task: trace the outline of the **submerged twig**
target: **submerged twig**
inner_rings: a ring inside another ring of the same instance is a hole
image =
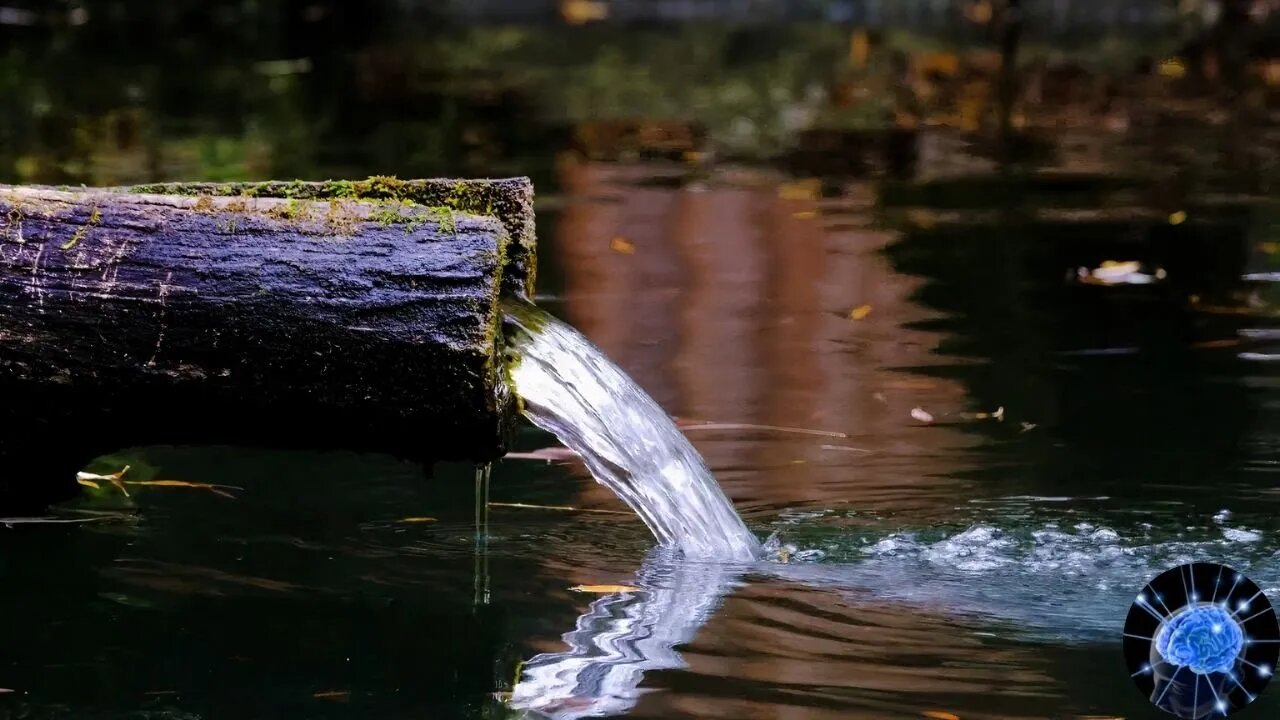
[[[153,480],[151,481],[123,481],[126,485],[164,487],[176,487],[207,490],[214,494],[234,500],[237,496],[225,491],[232,490],[243,492],[244,488],[235,486],[172,480]]]
[[[0,518],[0,525],[10,528],[20,524],[79,524],[105,521],[125,518],[116,514],[115,516],[105,516],[81,518],[30,517],[10,517]]]
[[[599,509],[581,508],[569,506],[537,505],[533,504],[517,503],[489,502],[489,507],[499,507],[523,509],[530,509],[577,512],[600,514],[626,515],[631,516],[631,512],[603,509]]]
[[[871,450],[849,446],[824,444],[819,447],[824,450],[848,452],[867,455],[874,454]]]
[[[849,437],[848,433],[786,426],[767,425],[744,423],[726,423],[678,421],[678,426],[685,432],[697,430],[757,430],[840,438],[845,438]]]

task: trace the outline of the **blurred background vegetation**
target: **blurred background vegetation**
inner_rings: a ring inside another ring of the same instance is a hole
[[[176,179],[310,178],[369,175],[527,174],[549,181],[553,156],[568,149],[591,156],[728,157],[772,161],[860,146],[857,133],[909,132],[938,126],[983,136],[1036,135],[1082,125],[1118,130],[1179,115],[1179,122],[1220,123],[1219,108],[1264,122],[1275,112],[1280,73],[1280,17],[1275,0],[683,0],[677,3],[642,0],[370,0],[241,0],[233,2],[110,0],[1,0],[0,10],[0,181],[108,184]]]

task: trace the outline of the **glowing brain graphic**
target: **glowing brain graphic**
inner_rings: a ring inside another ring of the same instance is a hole
[[[1243,649],[1245,640],[1243,631],[1235,618],[1223,608],[1215,605],[1200,605],[1188,607],[1167,620],[1160,626],[1155,639],[1157,652],[1170,664],[1187,667],[1195,673],[1201,675],[1230,672],[1234,667]]]

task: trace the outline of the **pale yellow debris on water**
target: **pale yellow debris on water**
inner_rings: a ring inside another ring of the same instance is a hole
[[[870,315],[873,309],[872,305],[868,304],[864,304],[852,309],[849,313],[850,319],[857,321],[863,320]]]
[[[635,592],[641,590],[638,587],[629,585],[614,585],[605,584],[601,585],[581,585],[570,587],[569,590],[574,592],[596,594],[607,594]]]

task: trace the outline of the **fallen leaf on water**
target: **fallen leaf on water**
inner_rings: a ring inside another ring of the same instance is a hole
[[[629,255],[634,254],[635,250],[634,244],[622,237],[613,237],[610,242],[610,248],[615,252]]]
[[[519,503],[491,502],[487,504],[491,507],[561,511],[591,513],[599,514],[632,515],[630,512],[604,509],[581,508],[569,506],[542,505]]]
[[[637,587],[628,585],[580,585],[569,588],[570,591],[583,593],[604,594],[635,592],[641,589]]]
[[[924,717],[932,718],[934,720],[961,720],[958,716],[952,713],[944,711],[931,711],[933,710],[921,712]]]
[[[405,517],[407,518],[402,518],[397,522],[404,523],[429,523],[438,521],[433,517]]]
[[[1179,58],[1174,57],[1163,60],[1158,64],[1157,69],[1158,73],[1162,76],[1171,79],[1181,79],[1186,75],[1187,71],[1185,63]]]
[[[852,309],[849,313],[850,319],[857,321],[862,320],[871,314],[873,308],[870,304],[865,304]]]
[[[1187,217],[1187,212],[1180,210],[1170,214],[1169,219],[1169,223],[1172,225],[1178,225],[1186,221]]]
[[[338,701],[348,701],[351,693],[348,691],[330,690],[314,692],[312,697],[316,699],[320,699]]]
[[[931,423],[934,421],[934,417],[930,413],[919,407],[911,409],[910,413],[911,417],[920,422],[925,423]]]
[[[237,498],[226,490],[243,491],[243,488],[237,486],[221,485],[175,480],[153,480],[151,481],[122,481],[126,485],[161,487],[175,487],[207,490],[217,495],[232,499]]]

